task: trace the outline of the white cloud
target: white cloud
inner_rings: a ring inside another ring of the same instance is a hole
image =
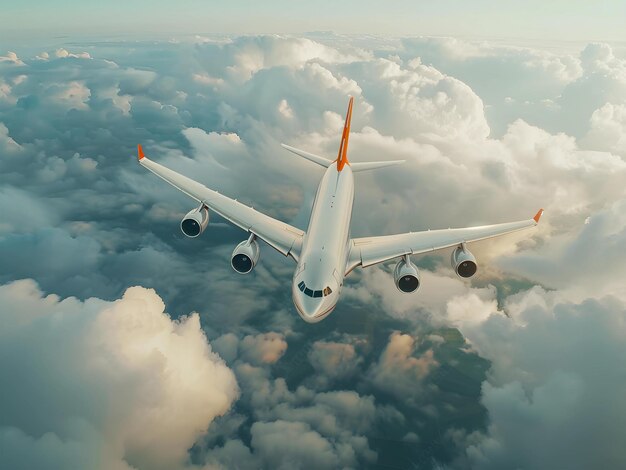
[[[46,290],[111,298],[139,279],[157,287],[174,312],[198,310],[215,348],[236,371],[242,386],[242,416],[213,423],[206,465],[249,468],[307,465],[307,441],[270,456],[274,441],[298,431],[320,449],[320,465],[358,467],[373,462],[377,442],[367,440],[383,410],[406,426],[397,437],[421,446],[428,442],[407,411],[406,418],[380,402],[388,398],[420,404],[420,387],[436,365],[435,353],[449,341],[442,336],[421,334],[421,327],[458,326],[493,366],[483,401],[492,413],[489,436],[466,438],[474,464],[497,466],[517,455],[540,454],[541,442],[531,440],[544,415],[546,428],[557,434],[578,423],[573,408],[585,409],[587,397],[620,401],[589,384],[588,370],[612,359],[598,353],[608,347],[619,358],[621,337],[609,337],[609,327],[592,337],[571,334],[595,362],[587,362],[564,336],[579,314],[564,316],[564,311],[602,306],[611,313],[623,311],[624,177],[623,143],[624,63],[607,45],[591,45],[580,54],[449,40],[421,40],[415,45],[332,37],[327,42],[265,36],[190,44],[111,44],[97,53],[115,60],[75,60],[66,50],[15,68],[16,56],[2,61],[0,146],[3,188],[0,192],[3,237],[0,241],[4,279],[35,276]],[[413,296],[398,293],[386,266],[357,271],[345,289],[346,300],[385,310],[384,328],[413,328],[412,334],[392,334],[383,352],[372,355],[354,337],[298,335],[305,327],[279,295],[294,266],[266,252],[252,277],[234,278],[227,262],[238,232],[214,221],[201,241],[182,240],[177,223],[193,203],[130,164],[135,142],[143,142],[153,158],[279,218],[306,226],[310,201],[322,170],[279,149],[280,140],[332,158],[337,149],[348,93],[356,97],[349,158],[355,160],[407,159],[405,166],[357,175],[353,236],[507,221],[531,216],[542,206],[547,210],[538,229],[521,237],[473,246],[480,263],[478,278],[463,282],[452,275],[446,260],[421,259],[423,288]],[[72,318],[97,318],[104,333],[95,335],[108,360],[86,371],[73,355],[55,369],[94,392],[67,403],[48,391],[55,405],[4,431],[6,456],[32,451],[31,469],[55,454],[60,468],[79,467],[97,450],[108,469],[167,454],[178,462],[218,411],[188,414],[175,412],[188,395],[201,411],[221,383],[195,374],[207,361],[229,376],[213,355],[202,353],[199,327],[194,316],[177,323],[163,320],[161,303],[147,301],[147,314],[116,323],[110,302],[45,299],[35,291],[32,312],[46,302],[89,311]],[[51,360],[63,346],[91,361],[97,356],[74,336],[50,328],[50,341],[23,340],[24,345],[51,344]],[[98,400],[112,409],[110,428],[88,406]],[[535,289],[507,298],[506,292],[538,282],[559,291]],[[119,424],[138,412],[137,425],[150,428],[148,436]],[[318,377],[294,380],[291,371],[311,365]],[[276,439],[249,441],[253,424]],[[61,316],[60,325],[73,332],[82,330]],[[619,456],[621,446],[606,446],[605,454]],[[611,416],[589,423],[610,427]],[[566,355],[579,359],[579,367],[566,362]],[[454,406],[435,410],[455,416]],[[613,331],[620,331],[619,316],[612,320]],[[171,410],[173,424],[158,410]],[[20,209],[32,217],[20,224]],[[181,391],[171,386],[175,379],[185,385]],[[162,349],[142,357],[153,344]],[[15,386],[14,396],[32,388]],[[41,374],[53,386],[61,380]],[[543,367],[534,350],[548,358]],[[76,424],[63,419],[71,414],[78,416]],[[605,374],[618,390],[624,385]],[[610,293],[619,300],[596,299]],[[295,354],[300,362],[284,365]],[[366,52],[353,44],[370,44]]]
[[[626,457],[619,444],[622,423],[626,417],[626,402],[621,392],[626,384],[622,364],[626,351],[625,304],[615,298],[587,299],[582,302],[571,302],[564,294],[547,292],[536,288],[509,298],[505,307],[513,316],[492,315],[480,324],[462,326],[461,330],[479,352],[492,363],[489,381],[484,383],[482,402],[489,412],[490,422],[487,434],[477,442],[471,442],[467,450],[473,468],[486,469],[507,468],[514,465],[529,469],[552,468],[559,465],[568,468],[591,468],[601,463],[608,468],[620,468],[626,464]],[[494,306],[484,305],[485,310]],[[555,442],[552,436],[560,436]],[[552,445],[544,445],[547,439]]]
[[[600,108],[594,111],[590,119],[590,129],[588,133],[581,142],[588,148],[597,150],[613,152],[626,160],[626,104],[617,104],[607,103]]]
[[[15,52],[13,52],[9,51],[6,56],[0,56],[0,63],[3,62],[10,63],[14,65],[25,65],[23,61],[19,58]]]
[[[367,53],[357,50],[353,50],[347,53],[339,50],[305,38],[292,38],[276,36],[261,36],[257,37],[239,38],[232,43],[223,46],[225,50],[233,52],[232,56],[234,63],[227,68],[238,78],[245,80],[260,70],[283,66],[295,68],[301,67],[309,61],[317,60],[330,63],[345,63],[371,57]]]
[[[293,111],[290,107],[287,101],[288,100],[283,99],[279,104],[278,109],[279,113],[281,113],[285,118],[289,119],[293,118]]]
[[[65,48],[60,48],[55,51],[55,56],[58,58],[74,58],[89,59],[91,58],[90,54],[86,52],[72,53],[68,52]],[[48,53],[43,53],[41,58],[46,58],[47,54]],[[46,56],[43,56],[43,54],[46,54]]]
[[[56,87],[53,90],[51,96],[54,100],[57,100],[69,108],[80,109],[88,109],[87,101],[91,95],[89,88],[83,83],[76,81],[72,81],[64,85]]]
[[[262,459],[263,466],[280,469],[301,469],[309,467],[318,468],[338,468],[341,464],[337,451],[330,442],[304,423],[298,422],[275,421],[270,423],[262,422],[255,422],[251,429],[252,437],[252,446]]]
[[[10,104],[14,104],[16,102],[15,98],[11,95],[12,88],[9,84],[1,80],[0,81],[0,100],[4,101]]]
[[[61,299],[53,295],[43,296],[34,282],[25,279],[0,287],[2,328],[0,370],[16,379],[9,388],[5,386],[0,406],[3,422],[0,433],[0,462],[8,468],[17,468],[20,462],[46,462],[46,468],[75,468],[87,466],[122,469],[131,468],[183,468],[188,460],[187,451],[215,417],[226,412],[239,392],[232,373],[211,350],[201,329],[197,313],[173,322],[163,310],[164,304],[154,291],[138,287],[129,288],[121,299],[113,302],[91,299],[82,302],[74,298]],[[22,383],[31,384],[28,388],[21,388]]]
[[[438,363],[434,358],[433,350],[429,349],[421,353],[416,358],[416,344],[415,339],[412,335],[393,332],[390,337],[387,345],[380,356],[379,361],[372,366],[369,371],[370,380],[378,388],[392,394],[396,397],[410,403],[422,390],[421,382]]]
[[[533,252],[521,253],[501,260],[500,264],[507,269],[565,292],[570,298],[580,301],[588,297],[596,298],[606,294],[614,295],[626,300],[623,282],[626,271],[625,259],[621,247],[626,239],[626,199],[622,198],[610,203],[600,211],[579,222],[568,230],[551,238],[542,246],[536,248]]]
[[[6,154],[15,154],[20,150],[21,146],[10,136],[9,131],[5,124],[0,121],[0,146]]]
[[[362,363],[363,359],[358,353],[354,345],[355,344],[324,341],[316,341],[308,354],[309,361],[317,373],[315,377],[322,385],[328,381],[341,380],[348,379],[357,372],[358,368]]]
[[[240,349],[242,357],[252,364],[270,364],[274,363],[280,359],[287,349],[287,343],[282,334],[273,332],[256,335],[248,335],[243,338],[240,345]]]

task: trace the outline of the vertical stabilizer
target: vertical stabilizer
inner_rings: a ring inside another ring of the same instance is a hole
[[[337,169],[340,173],[347,162],[349,164],[347,156],[348,144],[350,129],[350,125],[352,114],[353,101],[353,97],[351,97],[349,103],[344,127],[340,146],[337,159]]]

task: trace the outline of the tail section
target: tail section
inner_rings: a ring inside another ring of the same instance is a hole
[[[357,172],[371,170],[385,167],[404,163],[406,160],[397,160],[393,161],[368,162],[349,163],[353,172]]]
[[[341,172],[346,164],[350,165],[353,172],[365,171],[389,166],[404,163],[404,160],[376,162],[367,162],[349,163],[347,155],[353,104],[353,97],[350,97],[346,118],[343,130],[342,137],[337,159],[333,161],[317,155],[283,144],[282,147],[298,155],[319,165],[327,168],[333,163],[337,162],[337,171]]]
[[[291,152],[317,164],[327,168],[333,163],[333,161],[317,155],[295,148],[285,144],[281,144],[282,147]]]
[[[349,103],[340,146],[337,159],[337,169],[340,173],[347,162],[349,164],[347,156],[348,145],[352,113],[353,103],[353,97],[350,97]]]

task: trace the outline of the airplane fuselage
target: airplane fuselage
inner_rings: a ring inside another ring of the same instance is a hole
[[[309,323],[321,321],[335,308],[343,283],[349,253],[350,227],[354,197],[354,179],[349,164],[344,165],[340,172],[337,168],[337,163],[333,163],[326,170],[317,190],[307,231],[303,241],[302,250],[293,279],[292,287],[293,301],[300,316]]]

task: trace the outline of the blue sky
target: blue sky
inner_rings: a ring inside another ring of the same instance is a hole
[[[4,1],[0,29],[6,35],[96,33],[100,34],[209,32],[246,34],[253,33],[299,33],[315,30],[330,30],[341,33],[400,34],[415,34],[484,37],[506,37],[580,41],[597,40],[625,41],[626,2],[615,0],[591,2],[581,0],[529,1],[524,2],[484,0],[473,1],[447,0],[434,2],[402,0],[392,1],[292,1],[283,0],[262,2],[248,0],[218,1],[189,0],[181,2],[159,0],[111,1],[107,2],[66,0],[53,2],[43,0]]]

